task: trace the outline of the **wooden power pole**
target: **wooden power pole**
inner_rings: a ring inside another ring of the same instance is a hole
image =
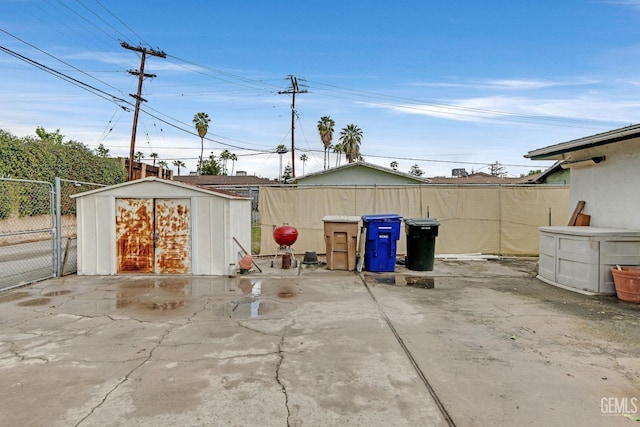
[[[295,139],[294,135],[295,125],[295,117],[296,113],[295,108],[295,95],[298,93],[305,93],[309,92],[305,89],[300,90],[296,76],[290,75],[288,76],[291,82],[290,87],[285,91],[278,91],[279,94],[292,94],[291,115],[291,142],[292,164],[292,177],[296,178],[295,167]]]
[[[140,47],[134,47],[122,41],[121,46],[126,49],[135,51],[141,53],[141,61],[140,70],[128,70],[130,74],[139,76],[137,95],[129,94],[136,100],[133,123],[129,157],[128,178],[129,181],[133,180],[133,163],[135,148],[135,144],[137,128],[137,123],[139,114],[140,102],[146,100],[141,97],[142,91],[143,79],[146,77],[152,78],[157,76],[154,74],[145,74],[144,70],[146,54],[159,57],[166,58],[166,53],[162,51],[158,51],[153,49],[148,49]]]

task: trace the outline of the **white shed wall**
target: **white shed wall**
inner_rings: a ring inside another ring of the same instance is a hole
[[[102,275],[115,274],[116,269],[115,244],[115,199],[107,197],[102,197],[88,196],[90,197],[77,199],[77,220],[78,228],[77,275],[94,274]]]
[[[237,262],[237,254],[240,249],[233,241],[234,236],[246,250],[250,250],[251,238],[251,205],[250,200],[229,200],[199,197],[192,199],[193,224],[193,262],[192,267],[194,275],[223,275],[227,273],[228,265]]]
[[[606,160],[598,165],[571,169],[570,209],[572,212],[578,201],[582,200],[586,202],[584,213],[591,215],[590,226],[629,229],[640,229],[640,201],[639,195],[640,147],[640,140],[634,140],[629,142],[612,144],[596,149],[586,150],[578,156],[585,158],[595,155],[606,155]]]

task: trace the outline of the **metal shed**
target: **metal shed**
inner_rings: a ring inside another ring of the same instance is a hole
[[[233,240],[234,236],[244,248],[249,248],[251,241],[251,199],[220,191],[208,190],[186,184],[150,177],[82,193],[75,195],[77,211],[78,275],[109,275],[134,273],[159,274],[225,275],[229,265],[237,263],[239,247]]]

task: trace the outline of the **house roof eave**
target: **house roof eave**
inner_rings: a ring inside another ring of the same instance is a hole
[[[600,146],[615,143],[640,137],[640,124],[636,124],[630,126],[598,134],[546,147],[531,151],[523,157],[534,160],[564,160],[567,153]]]

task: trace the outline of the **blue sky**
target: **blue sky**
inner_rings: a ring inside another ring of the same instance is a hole
[[[140,69],[140,55],[120,47],[120,42],[166,51],[167,58],[148,57],[144,71],[158,76],[143,83],[143,106],[136,139],[136,150],[169,162],[179,158],[194,172],[201,145],[191,121],[197,112],[206,112],[212,120],[204,145],[205,156],[227,149],[239,156],[233,168],[270,179],[278,176],[279,159],[274,147],[291,144],[291,96],[277,93],[287,90],[291,74],[308,93],[296,95],[296,175],[323,170],[323,150],[315,123],[326,114],[336,120],[335,144],[341,129],[352,122],[363,130],[361,152],[366,161],[385,166],[396,160],[404,173],[415,163],[429,176],[450,176],[452,168],[489,172],[489,164],[499,161],[511,177],[549,166],[550,162],[533,162],[522,157],[531,150],[636,123],[640,108],[638,66],[640,59],[640,1],[575,0],[438,2],[421,0],[375,1],[190,1],[50,0],[42,1],[0,0],[0,127],[18,136],[34,135],[39,125],[95,148],[102,142],[112,155],[128,156],[133,116],[130,93],[136,93],[138,79],[126,71]],[[60,74],[72,78],[75,85],[59,78]],[[298,159],[303,152],[309,159],[304,165]],[[26,60],[48,67],[46,72]],[[291,152],[283,160],[291,163]]]

